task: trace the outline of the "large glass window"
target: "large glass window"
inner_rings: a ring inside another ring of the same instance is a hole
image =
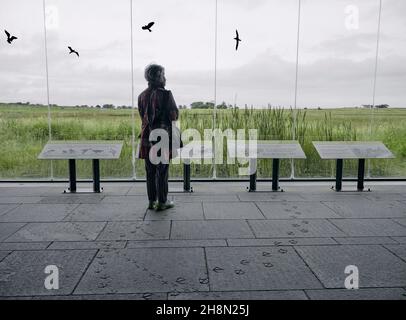
[[[144,68],[151,63],[161,64],[166,68],[167,88],[171,90],[180,109],[180,126],[182,130],[194,128],[203,136],[204,129],[244,129],[248,138],[248,129],[257,129],[259,140],[299,140],[306,154],[307,160],[281,161],[281,177],[311,178],[335,176],[335,162],[321,159],[312,145],[313,141],[333,140],[344,141],[358,140],[383,141],[394,154],[396,159],[367,161],[367,175],[371,177],[406,177],[406,93],[405,89],[406,23],[402,14],[406,8],[404,0],[296,0],[292,1],[272,0],[262,1],[240,0],[86,0],[74,2],[67,0],[3,0],[0,18],[3,28],[18,38],[10,44],[6,42],[6,35],[1,29],[0,56],[0,179],[62,179],[68,176],[66,161],[50,161],[36,160],[47,140],[124,140],[124,147],[119,160],[101,162],[101,178],[124,179],[145,178],[144,162],[135,158],[140,122],[137,107],[137,97],[147,86],[144,76]],[[192,178],[248,178],[237,174],[239,165],[226,163],[227,149],[224,143],[224,164],[192,164]],[[257,176],[267,178],[272,176],[272,160],[259,160]],[[91,178],[91,161],[78,161],[78,177]],[[344,161],[345,176],[356,176],[357,161]],[[172,163],[170,173],[172,178],[182,177],[182,165]],[[141,28],[153,21],[151,32]],[[236,29],[241,40],[236,51]]]
[[[107,160],[101,162],[101,178],[129,178],[133,177],[132,158],[131,88],[131,56],[130,1],[115,1],[114,6],[110,0],[86,0],[75,3],[68,0],[46,0],[48,53],[50,88],[50,101],[52,105],[52,139],[57,140],[123,140],[124,144],[120,160]],[[78,161],[78,177],[91,178],[91,161]],[[55,178],[67,177],[67,166],[65,161],[53,161]],[[70,52],[69,47],[78,52],[79,56]]]
[[[5,0],[1,2],[0,19],[2,25],[0,39],[0,148],[1,152],[0,159],[0,179],[41,179],[51,177],[49,162],[37,160],[37,156],[48,139],[48,124],[45,69],[42,0]],[[3,29],[7,30],[11,36],[18,37],[10,44],[6,42],[7,37]]]
[[[371,136],[377,140],[383,141],[394,154],[396,159],[384,160],[376,160],[370,161],[370,168],[369,172],[372,177],[406,177],[406,92],[405,88],[406,78],[405,60],[406,54],[406,20],[403,14],[406,9],[406,5],[405,1],[399,0],[391,0],[389,1],[382,1],[382,6],[380,36],[378,56],[378,63],[376,84],[375,107],[372,111],[370,123],[371,127]]]
[[[223,130],[228,129],[258,129],[258,139],[265,140],[292,140],[291,120],[293,115],[291,108],[294,102],[297,20],[298,5],[295,1],[281,1],[277,0],[265,1],[238,1],[218,0],[218,44],[217,79],[217,127]],[[271,177],[272,165],[271,160],[259,160],[258,165],[258,177]],[[237,177],[237,166],[223,165],[217,165],[218,177]],[[282,161],[281,166],[281,175],[286,177],[291,175],[290,161]],[[241,41],[236,51],[236,29]]]
[[[167,89],[171,90],[180,109],[180,125],[182,129],[191,128],[197,129],[202,135],[204,128],[212,128],[212,110],[192,109],[185,110],[185,106],[199,107],[201,103],[212,102],[214,89],[213,81],[214,69],[213,59],[214,55],[214,0],[198,0],[194,1],[184,0],[136,0],[134,4],[134,58],[135,68],[134,77],[135,91],[138,96],[147,86],[144,76],[144,67],[151,63],[157,63],[165,66],[167,82]],[[192,177],[211,177],[211,165],[192,165]],[[170,171],[171,177],[182,177],[182,165],[172,165]],[[139,161],[137,168],[137,177],[145,176],[143,161]],[[140,28],[150,22],[154,22],[150,32]]]
[[[301,16],[299,60],[298,97],[298,105],[301,109],[301,113],[297,118],[298,125],[302,125],[302,131],[298,134],[307,156],[307,161],[295,161],[295,177],[332,177],[335,173],[335,165],[334,161],[321,160],[313,146],[311,141],[336,140],[340,141],[363,140],[371,140],[370,129],[371,109],[368,105],[372,104],[372,95],[374,71],[379,7],[379,1],[356,0],[350,2],[339,0],[324,1],[320,0],[302,1]],[[346,176],[356,176],[357,161],[347,160],[344,164]]]

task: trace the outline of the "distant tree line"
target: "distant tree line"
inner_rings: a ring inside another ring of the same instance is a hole
[[[378,105],[375,105],[375,108],[381,109],[384,108],[389,108],[389,105],[387,104],[382,104]],[[373,105],[362,105],[363,108],[373,108]]]
[[[197,101],[199,102],[195,102],[191,103],[191,109],[214,109],[214,103],[212,102],[207,102]],[[233,105],[229,104],[225,103],[227,102],[223,102],[215,107],[218,109],[229,109],[233,108]]]

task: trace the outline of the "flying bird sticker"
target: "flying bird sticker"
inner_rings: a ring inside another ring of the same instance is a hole
[[[6,35],[7,35],[7,41],[10,45],[14,40],[18,39],[17,37],[13,36],[11,36],[9,32],[6,30],[4,30]]]
[[[70,50],[69,54],[75,53],[79,58],[79,53],[73,49],[69,46],[68,47],[69,51]]]
[[[155,24],[154,22],[150,22],[150,23],[142,27],[142,30],[149,30],[147,31],[152,32],[151,27]]]
[[[237,52],[239,46],[239,42],[241,42],[241,38],[240,40],[238,30],[236,30],[236,37],[233,39],[236,40],[236,46],[235,48]]]

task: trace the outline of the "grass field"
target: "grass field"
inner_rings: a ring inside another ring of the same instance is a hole
[[[223,129],[258,129],[259,139],[292,139],[293,133],[302,146],[308,158],[294,162],[294,177],[330,177],[334,175],[334,161],[321,161],[310,142],[318,140],[382,140],[397,157],[392,160],[374,160],[370,162],[370,172],[372,177],[406,177],[406,109],[380,109],[342,108],[340,109],[310,110],[268,109],[264,110],[248,109],[217,110],[216,127]],[[29,106],[13,104],[0,104],[0,179],[49,179],[52,165],[53,177],[58,178],[67,178],[67,165],[65,161],[37,161],[37,156],[48,139],[48,121],[47,108],[42,106]],[[101,162],[102,178],[133,178],[132,150],[131,143],[132,130],[131,109],[99,109],[64,107],[51,107],[52,123],[52,140],[124,140],[124,147],[120,160]],[[181,110],[181,129],[194,128],[200,131],[212,128],[213,124],[212,110],[188,110]],[[237,165],[216,165],[217,177],[237,177]],[[212,176],[213,169],[211,165],[193,165],[192,170],[192,177],[200,177],[207,178]],[[78,161],[78,177],[87,178],[91,176],[90,161]],[[261,160],[258,166],[259,177],[271,177],[271,161]],[[345,161],[345,176],[356,176],[356,161]],[[291,162],[286,160],[281,162],[281,176],[291,177]],[[139,160],[135,162],[136,177],[144,177],[143,162]],[[174,164],[171,168],[171,177],[181,177],[181,166]],[[135,137],[139,134],[140,118],[135,111]]]

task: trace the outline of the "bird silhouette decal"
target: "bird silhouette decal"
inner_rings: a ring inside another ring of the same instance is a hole
[[[236,30],[236,37],[233,39],[236,40],[236,51],[237,51],[239,46],[239,42],[241,42],[241,38],[240,40],[238,30]]]
[[[69,51],[70,50],[69,54],[75,53],[79,58],[79,53],[73,49],[69,46],[68,47]]]
[[[149,30],[147,31],[152,32],[151,27],[155,24],[154,22],[150,22],[150,23],[142,27],[142,30]]]
[[[7,41],[10,45],[14,40],[18,39],[17,37],[13,36],[11,36],[9,32],[6,30],[4,30],[6,35],[7,35]]]

